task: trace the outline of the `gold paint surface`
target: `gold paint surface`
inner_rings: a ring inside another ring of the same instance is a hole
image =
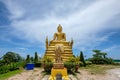
[[[62,50],[65,51],[61,54],[63,62],[67,61],[69,58],[73,56],[72,48],[73,44],[73,39],[70,40],[72,41],[66,41],[66,34],[62,32],[62,28],[63,29],[61,25],[59,23],[58,29],[57,27],[58,32],[54,33],[53,39],[49,41],[48,42],[48,37],[46,37],[46,42],[45,40],[46,46],[46,50],[44,56],[45,58],[45,56],[49,57],[53,59],[53,63],[55,60],[55,53],[56,45],[63,45],[62,49],[63,48]]]

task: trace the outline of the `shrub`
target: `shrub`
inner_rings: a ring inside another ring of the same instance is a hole
[[[87,66],[83,64],[83,62],[79,61],[79,65],[80,67],[84,67]]]
[[[6,65],[4,64],[6,63],[5,60],[0,60],[0,66]]]
[[[68,61],[68,62],[79,65],[80,66],[84,66],[83,62],[79,61],[80,58],[78,57],[70,57]]]
[[[90,61],[94,64],[112,64],[113,62],[114,61],[110,58],[99,58],[93,57],[95,58],[91,58]]]
[[[75,59],[75,57],[70,57],[68,60],[68,62],[75,62],[76,57]]]
[[[18,63],[13,63],[6,65],[0,67],[0,74],[6,73],[10,71],[13,71],[19,69],[19,67],[24,67],[25,63],[23,62],[16,62]]]
[[[92,55],[94,56],[93,57],[89,59],[93,64],[112,64],[113,62],[113,60],[112,59],[107,57],[106,55],[108,54],[104,52],[102,52],[99,50],[94,50],[92,51],[96,53]]]
[[[41,63],[39,62],[40,63],[35,63],[35,67],[41,67]]]
[[[44,56],[46,57],[42,58],[42,62],[48,63],[46,62],[52,62],[52,59],[50,57]]]
[[[10,63],[12,64],[8,64],[8,67],[10,71],[16,70],[17,66],[17,64],[15,63]]]
[[[70,72],[74,69],[76,64],[72,62],[66,62],[65,61],[64,66],[67,68],[68,72]]]
[[[108,64],[113,64],[114,63],[113,59],[109,58],[107,58],[105,60],[107,65]]]
[[[44,70],[45,72],[50,73],[53,66],[53,63],[52,62],[48,62],[43,64]]]
[[[86,65],[91,65],[92,63],[93,62],[87,61],[86,60]]]
[[[0,68],[0,74],[6,73],[9,72],[9,67],[6,65],[2,66]]]

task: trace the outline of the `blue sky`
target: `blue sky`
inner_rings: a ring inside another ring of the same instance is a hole
[[[53,37],[53,33],[57,31],[56,29],[59,23],[63,26],[63,32],[65,32],[67,37],[68,42],[72,37],[74,41],[73,51],[75,55],[79,55],[80,51],[84,51],[83,52],[87,59],[88,58],[93,54],[92,50],[94,49],[98,49],[104,52],[107,52],[109,57],[111,57],[115,59],[120,59],[120,7],[120,0],[51,0],[20,0],[0,0],[0,57],[4,55],[7,51],[12,51],[16,52],[20,54],[24,57],[28,54],[32,55],[33,57],[35,51],[37,51],[39,55],[39,56],[43,56],[45,51],[45,39],[47,35],[50,41]]]

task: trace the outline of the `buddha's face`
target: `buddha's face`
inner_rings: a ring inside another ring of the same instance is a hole
[[[58,27],[58,32],[62,32],[62,27]]]

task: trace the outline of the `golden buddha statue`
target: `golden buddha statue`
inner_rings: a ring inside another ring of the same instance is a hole
[[[57,27],[58,32],[56,33],[54,33],[54,37],[52,41],[66,41],[66,37],[65,33],[62,33],[62,27],[59,23],[58,29]]]
[[[73,40],[72,38],[70,42],[68,41],[66,41],[66,34],[62,32],[62,27],[59,23],[59,25],[57,29],[57,31],[59,32],[55,33],[54,34],[53,40],[49,41],[48,42],[48,37],[46,37],[46,48],[45,55],[43,55],[51,58],[55,60],[52,62],[56,62],[56,51],[55,53],[56,48],[60,46],[62,51],[63,51],[61,55],[62,61],[64,62],[68,60],[69,58],[73,56],[72,48],[73,44]]]
[[[59,23],[58,29],[57,27],[58,32],[56,33],[54,33],[53,41],[52,39],[49,44],[48,37],[46,39],[46,51],[44,56],[51,57],[49,58],[55,59],[53,61],[53,63],[54,61],[53,66],[51,70],[51,77],[50,75],[49,80],[54,80],[57,74],[59,73],[65,77],[61,77],[63,78],[61,79],[68,80],[67,70],[64,66],[64,63],[63,62],[67,61],[69,58],[73,56],[72,48],[73,42],[73,40],[71,40],[71,42],[66,41],[66,37],[65,33],[62,32],[62,27]]]

